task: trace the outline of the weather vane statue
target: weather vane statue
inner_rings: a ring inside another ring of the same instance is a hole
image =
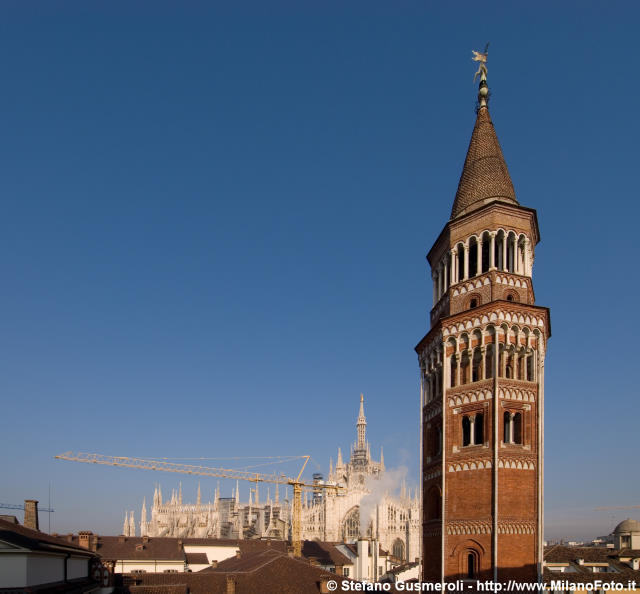
[[[478,69],[474,76],[474,83],[478,76],[480,76],[480,80],[478,94],[478,103],[479,107],[486,107],[488,102],[489,92],[488,86],[486,81],[487,75],[487,68],[486,63],[487,63],[489,43],[487,43],[483,52],[472,50],[472,60],[479,63]]]
[[[472,61],[479,62],[479,66],[474,76],[474,82],[479,75],[481,81],[486,80],[487,70],[486,64],[488,56],[488,52],[489,42],[485,46],[483,53],[473,50],[472,51],[473,56]]]

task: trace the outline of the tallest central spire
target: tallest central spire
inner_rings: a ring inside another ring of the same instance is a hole
[[[357,421],[357,449],[364,449],[366,446],[366,419],[364,413],[363,393],[362,395],[361,393],[359,415]]]

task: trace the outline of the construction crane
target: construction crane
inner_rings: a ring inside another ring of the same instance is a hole
[[[634,505],[630,506],[603,506],[595,508],[594,511],[604,511],[619,510],[640,509],[640,505]]]
[[[296,478],[291,478],[284,475],[259,473],[233,469],[176,463],[160,460],[110,456],[96,453],[69,452],[55,456],[55,458],[65,460],[93,464],[124,467],[145,470],[169,472],[194,475],[236,479],[257,483],[261,482],[290,485],[293,487],[292,544],[295,557],[301,557],[302,553],[301,527],[302,521],[302,489],[331,489],[337,492],[345,488],[339,485],[310,483],[301,480],[301,476],[310,458],[308,455],[298,457],[305,461]]]
[[[14,504],[0,503],[0,509],[23,510],[24,512],[24,504],[20,505],[21,504]],[[41,512],[53,513],[55,510],[51,508],[39,508],[38,511]]]

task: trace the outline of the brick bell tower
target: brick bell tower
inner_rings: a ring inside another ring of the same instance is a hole
[[[477,116],[449,220],[427,255],[433,278],[433,307],[430,314],[431,329],[416,347],[421,373],[421,450],[423,509],[423,580],[428,581],[449,581],[463,579],[536,581],[541,574],[543,546],[543,430],[545,348],[551,333],[548,308],[536,306],[532,280],[534,249],[540,238],[536,210],[519,205],[489,112],[485,54],[481,58]]]

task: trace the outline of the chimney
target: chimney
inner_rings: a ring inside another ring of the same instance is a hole
[[[142,542],[146,544],[147,543],[149,542],[149,537],[148,535],[144,535],[142,538]]]
[[[331,579],[331,577],[324,575],[320,578],[319,586],[319,590],[320,594],[329,594],[334,590],[330,590],[327,584]]]
[[[241,558],[241,551],[239,548],[236,552],[236,558]]]
[[[585,561],[584,558],[580,558],[576,559],[577,564],[583,566]]]
[[[294,556],[294,551],[292,546],[287,546],[287,553],[289,557],[293,558]]]
[[[212,560],[210,563],[210,567],[215,569],[216,568],[218,567],[218,561],[216,560]]]
[[[356,576],[356,580],[369,580],[369,539],[362,537],[357,542]]]
[[[24,526],[33,530],[39,530],[38,513],[38,500],[25,500],[24,505]]]
[[[92,536],[92,532],[88,531],[80,531],[78,534],[78,540],[79,546],[88,549],[90,548],[90,537]]]
[[[235,594],[236,592],[236,577],[233,575],[227,575],[226,584],[226,594]]]

